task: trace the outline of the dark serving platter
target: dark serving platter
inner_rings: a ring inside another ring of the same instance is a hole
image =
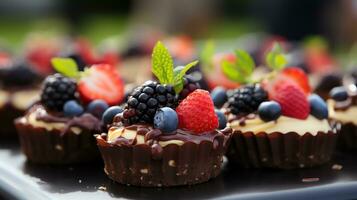
[[[33,200],[52,199],[83,199],[87,200],[94,199],[101,199],[101,200],[118,198],[133,199],[254,199],[357,199],[357,155],[337,153],[333,162],[319,168],[284,171],[276,170],[254,170],[240,169],[226,163],[220,176],[206,183],[193,186],[166,188],[142,188],[117,184],[107,178],[103,171],[103,165],[100,161],[96,164],[90,164],[56,167],[37,165],[26,162],[26,158],[22,155],[18,144],[13,141],[0,141],[0,199],[29,199]]]

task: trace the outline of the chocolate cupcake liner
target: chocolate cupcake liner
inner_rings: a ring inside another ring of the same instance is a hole
[[[270,168],[287,169],[313,167],[314,166],[321,165],[329,161],[334,151],[337,138],[337,134],[332,131],[326,132],[318,132],[315,136],[309,133],[305,133],[303,136],[295,132],[282,133],[278,132],[270,133],[262,132],[255,134],[252,132],[243,132],[235,130],[232,137],[231,144],[228,149],[227,156],[229,162],[240,165],[245,168]]]
[[[174,186],[183,185],[191,185],[205,182],[212,178],[218,176],[220,172],[224,154],[229,140],[225,141],[223,136],[213,142],[203,141],[198,144],[191,142],[186,142],[182,145],[172,144],[163,147],[159,146],[156,150],[147,144],[127,145],[119,145],[108,143],[105,136],[97,136],[97,143],[105,164],[105,173],[113,180],[122,184],[149,187]]]
[[[357,127],[354,123],[350,122],[351,123],[347,123],[335,122],[338,123],[340,126],[339,135],[338,137],[337,148],[340,150],[346,151],[351,150],[357,150]]]
[[[16,129],[14,124],[14,120],[18,117],[22,115],[25,111],[24,110],[20,110],[12,106],[12,105],[7,104],[0,108],[0,119],[1,123],[0,130],[0,136],[4,138],[16,138],[17,134],[16,133]]]
[[[71,129],[64,133],[56,129],[49,131],[41,127],[35,127],[29,124],[23,123],[18,118],[15,123],[19,138],[22,150],[30,162],[42,164],[73,164],[94,161],[100,158],[98,149],[95,142],[94,133],[88,130],[83,129],[79,134],[74,133]]]

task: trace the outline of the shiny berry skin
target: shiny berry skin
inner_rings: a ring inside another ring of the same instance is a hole
[[[335,100],[336,101],[344,101],[348,99],[348,93],[346,89],[342,86],[338,87],[336,87],[331,90],[329,94],[331,98]]]
[[[181,92],[179,94],[179,100],[181,100],[185,98],[191,93],[197,89],[199,89],[201,88],[197,80],[196,80],[190,75],[185,75],[183,78],[183,88]]]
[[[90,102],[87,107],[87,112],[88,112],[100,119],[101,118],[102,118],[103,113],[107,110],[109,106],[108,105],[104,100],[99,99]]]
[[[76,82],[72,79],[63,76],[59,74],[56,74],[49,76],[45,79],[42,87],[41,102],[47,109],[58,111],[62,111],[65,103],[70,100],[75,100],[76,98],[76,91],[77,87]]]
[[[154,128],[160,129],[161,130],[165,133],[171,133],[177,129],[178,125],[178,117],[176,112],[171,108],[167,107],[163,107],[163,108],[158,109],[154,117]]]
[[[319,96],[315,94],[313,94],[308,97],[308,100],[310,104],[310,113],[314,116],[319,119],[327,119],[328,117],[328,109],[326,104],[324,100]]]
[[[79,104],[78,103],[78,102],[74,100],[69,100],[71,101],[68,101],[64,104],[63,109],[64,115],[68,117],[72,117],[81,115],[84,111],[83,107]]]
[[[215,109],[215,112],[218,118],[219,124],[219,125],[218,129],[222,129],[226,128],[227,122],[227,120],[224,114],[224,113],[219,110]]]
[[[215,107],[220,108],[223,106],[223,105],[227,100],[228,99],[226,91],[223,87],[217,87],[213,89],[211,93],[211,97],[214,103]]]
[[[280,104],[274,101],[268,101],[261,103],[258,108],[258,114],[260,118],[264,121],[269,122],[267,121],[272,121],[278,119],[281,115],[281,108]]]
[[[105,125],[111,124],[113,121],[114,117],[118,114],[123,112],[123,109],[119,106],[114,106],[110,107],[106,110],[105,111],[102,116],[102,120]]]

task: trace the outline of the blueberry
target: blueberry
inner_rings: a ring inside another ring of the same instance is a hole
[[[344,101],[348,99],[348,94],[346,89],[342,86],[338,87],[336,87],[331,90],[329,95],[330,95],[331,98],[337,101]]]
[[[68,101],[64,104],[63,109],[64,115],[68,117],[78,116],[84,112],[84,110],[82,106],[78,104],[78,102],[74,100],[69,100],[71,101]]]
[[[105,110],[107,110],[109,106],[108,105],[104,100],[103,100],[97,99],[99,100],[95,100],[89,103],[87,107],[87,112],[91,113],[92,114],[98,118],[102,118],[102,116]]]
[[[308,99],[310,104],[310,111],[312,115],[319,119],[324,119],[328,118],[328,109],[326,104],[324,100],[319,96],[315,94],[311,94]]]
[[[219,110],[215,109],[215,112],[218,118],[219,122],[219,129],[224,129],[226,127],[227,121],[226,117],[225,117],[224,113]]]
[[[178,117],[176,112],[171,108],[167,107],[162,107],[164,108],[160,108],[155,114],[154,121],[154,128],[157,128],[161,130],[166,133],[170,133],[176,130],[178,125]]]
[[[266,121],[271,121],[275,120],[279,118],[281,114],[281,108],[280,104],[274,101],[267,101],[262,103],[261,103],[258,108],[258,112],[259,116],[262,120],[268,122]]]
[[[219,108],[223,106],[223,105],[227,100],[227,94],[225,89],[221,87],[217,87],[213,89],[211,93],[211,97],[214,103],[215,107]]]
[[[104,124],[108,125],[106,124],[111,124],[113,120],[114,117],[118,114],[124,111],[123,110],[120,106],[113,106],[109,108],[103,113],[102,120],[104,123]]]

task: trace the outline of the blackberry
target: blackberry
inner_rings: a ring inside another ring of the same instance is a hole
[[[164,107],[168,107],[175,108],[177,102],[175,92],[173,87],[169,85],[163,85],[153,81],[147,81],[147,82],[135,89],[128,98],[127,104],[125,109],[123,115],[124,124],[131,124],[140,122],[145,123],[152,123],[157,109]]]
[[[183,79],[184,84],[183,87],[182,91],[179,94],[179,100],[181,100],[185,98],[191,93],[197,89],[199,89],[201,88],[199,83],[198,82],[193,76],[189,75],[185,75]]]
[[[268,100],[268,95],[259,84],[251,84],[253,85],[248,85],[244,87],[236,89],[231,92],[229,96],[228,103],[228,107],[230,110],[230,112],[236,115],[241,114],[248,114],[256,111],[261,103]]]
[[[65,103],[70,100],[76,100],[76,88],[77,90],[76,82],[72,79],[63,76],[59,74],[55,74],[51,76],[49,76],[44,80],[41,97],[41,103],[47,108],[51,110],[60,111],[62,111]]]
[[[36,83],[36,81],[39,81],[40,77],[33,68],[30,64],[24,61],[19,61],[14,63],[10,66],[5,66],[2,69],[0,65],[0,81],[3,85],[8,86],[23,86],[30,85]]]

